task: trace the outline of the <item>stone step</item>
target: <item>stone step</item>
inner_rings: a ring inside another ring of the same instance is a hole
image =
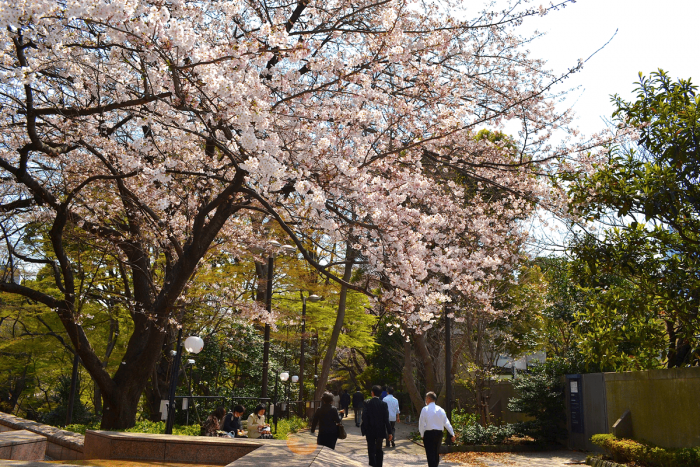
[[[0,433],[0,459],[19,460],[44,460],[46,453],[47,441],[46,437],[31,432],[26,430],[17,430],[15,431],[5,431]]]

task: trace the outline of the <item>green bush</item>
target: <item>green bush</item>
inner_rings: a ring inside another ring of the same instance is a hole
[[[595,444],[605,449],[615,462],[633,462],[643,467],[696,467],[700,465],[700,447],[693,448],[673,449],[666,449],[655,446],[649,443],[632,440],[630,439],[618,438],[611,434],[598,434],[592,436],[591,441]]]
[[[458,443],[468,445],[483,445],[502,444],[508,438],[516,434],[516,432],[513,425],[509,424],[501,426],[493,425],[482,426],[477,423],[464,428],[459,434]]]
[[[531,373],[523,375],[513,381],[513,386],[518,392],[518,397],[511,398],[508,405],[510,411],[524,413],[531,416],[534,420],[518,423],[514,427],[515,431],[531,437],[539,442],[553,443],[566,438],[567,432],[565,426],[566,421],[564,395],[564,386],[561,382],[559,369],[547,363],[533,366]]]
[[[165,431],[165,421],[155,422],[146,420],[144,421],[138,421],[134,427],[124,430],[115,430],[118,431],[140,433],[163,434]],[[198,436],[200,433],[200,425],[196,424],[184,426],[175,425],[173,428],[173,435],[179,435]],[[65,430],[83,434],[88,430],[95,430],[99,429],[99,422],[94,422],[90,424],[73,424],[65,426]]]
[[[501,426],[493,425],[482,426],[478,423],[476,414],[467,413],[466,411],[454,409],[452,415],[452,423],[456,436],[458,444],[469,445],[494,444],[500,444],[510,437],[517,434],[515,426],[510,424]]]
[[[94,422],[89,424],[74,424],[66,425],[63,429],[71,432],[83,434],[84,435],[87,430],[99,430],[100,422]]]
[[[288,420],[286,419],[282,419],[278,420],[277,426],[277,430],[273,437],[276,439],[280,439],[284,440],[288,439],[288,434],[296,433],[301,430],[308,427],[308,420],[297,417],[293,417]]]

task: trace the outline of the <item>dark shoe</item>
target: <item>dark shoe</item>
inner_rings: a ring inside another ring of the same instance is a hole
[[[395,443],[393,440],[391,444],[392,444],[392,447],[395,447]]]

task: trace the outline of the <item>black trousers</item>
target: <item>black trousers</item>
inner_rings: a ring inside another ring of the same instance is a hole
[[[424,432],[423,440],[428,463],[428,467],[438,467],[440,459],[439,456],[439,450],[442,440],[443,434],[443,430],[428,430]]]
[[[355,420],[355,422],[356,426],[360,426],[362,419],[363,407],[357,407],[359,408],[354,408]]]
[[[392,438],[392,441],[395,445],[395,437],[396,439],[395,432],[395,427],[396,421],[390,421]],[[388,438],[388,436],[386,442],[386,447],[388,447],[390,446],[390,442]]]
[[[376,438],[367,436],[366,440],[367,440],[368,453],[369,461],[369,465],[373,467],[382,467],[383,463],[383,438]]]
[[[349,409],[349,405],[343,405],[342,407],[344,411],[343,418],[346,418],[348,415]]]
[[[317,438],[317,445],[325,446],[331,449],[335,449],[335,446],[337,442],[338,438],[337,432],[335,433],[325,433],[319,431]]]

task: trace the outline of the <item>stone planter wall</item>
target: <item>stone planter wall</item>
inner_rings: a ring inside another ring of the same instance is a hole
[[[26,430],[39,435],[45,436],[47,439],[46,456],[55,460],[72,460],[83,459],[84,436],[79,434],[59,429],[55,427],[24,419],[6,413],[0,412],[0,432],[22,430]]]

